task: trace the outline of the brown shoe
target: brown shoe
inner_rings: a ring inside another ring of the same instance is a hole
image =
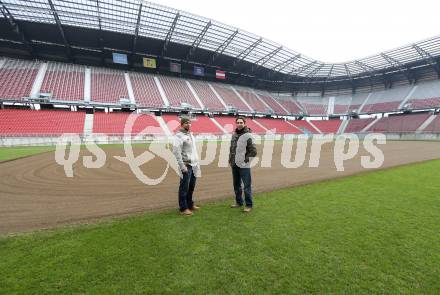
[[[195,211],[200,209],[202,207],[195,205],[194,204],[192,208],[190,208],[191,211]]]
[[[245,207],[243,210],[244,213],[248,213],[252,211],[252,208],[250,207]]]
[[[240,208],[243,206],[241,205],[236,203],[231,205],[230,204],[230,208]]]
[[[185,210],[180,212],[181,215],[187,216],[191,216],[193,215],[192,211],[191,211],[188,209]]]

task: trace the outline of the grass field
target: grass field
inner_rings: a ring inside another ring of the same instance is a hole
[[[4,161],[13,160],[13,159],[25,157],[41,153],[51,151],[55,149],[55,147],[45,146],[34,146],[36,147],[30,146],[32,147],[0,147],[0,162]]]
[[[440,160],[257,195],[255,211],[246,215],[237,210],[228,208],[228,201],[204,206],[194,217],[181,217],[174,210],[80,226],[0,238],[0,294],[19,293],[47,294],[54,293],[126,294],[131,293],[158,294],[273,294],[316,293],[326,294],[407,293],[439,294],[440,290],[440,213]],[[25,150],[22,155],[36,152],[35,148]],[[8,157],[8,151],[0,150],[1,157]]]

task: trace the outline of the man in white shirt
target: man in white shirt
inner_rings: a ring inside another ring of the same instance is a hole
[[[195,210],[199,209],[200,207],[195,205],[193,199],[193,194],[196,183],[196,176],[199,176],[200,170],[196,146],[194,137],[190,131],[191,125],[191,120],[186,117],[181,117],[180,124],[181,122],[181,129],[175,134],[175,138],[173,146],[173,153],[176,159],[182,174],[180,181],[178,196],[180,213],[185,216],[191,216]]]

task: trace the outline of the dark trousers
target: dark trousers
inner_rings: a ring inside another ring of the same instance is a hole
[[[251,178],[251,172],[250,168],[241,168],[234,164],[232,167],[233,183],[236,200],[236,204],[243,205],[243,201],[242,194],[243,194],[242,183],[243,183],[246,207],[252,207],[253,205],[252,197]]]
[[[195,188],[196,182],[196,178],[193,172],[193,170],[192,166],[188,165],[187,166],[188,173],[183,173],[182,172],[183,176],[180,180],[179,191],[178,195],[180,212],[181,211],[183,211],[187,209],[192,209],[194,204],[193,199],[193,192]]]

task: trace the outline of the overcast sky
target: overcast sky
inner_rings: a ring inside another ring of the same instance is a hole
[[[293,50],[315,59],[325,62],[343,62],[364,57],[438,35],[440,35],[440,1],[416,0],[417,1],[375,0],[364,1],[356,0],[333,0],[323,1],[319,0],[291,1],[272,0],[268,1],[230,0],[150,0],[156,3],[182,10],[218,21],[250,32],[276,42]]]

